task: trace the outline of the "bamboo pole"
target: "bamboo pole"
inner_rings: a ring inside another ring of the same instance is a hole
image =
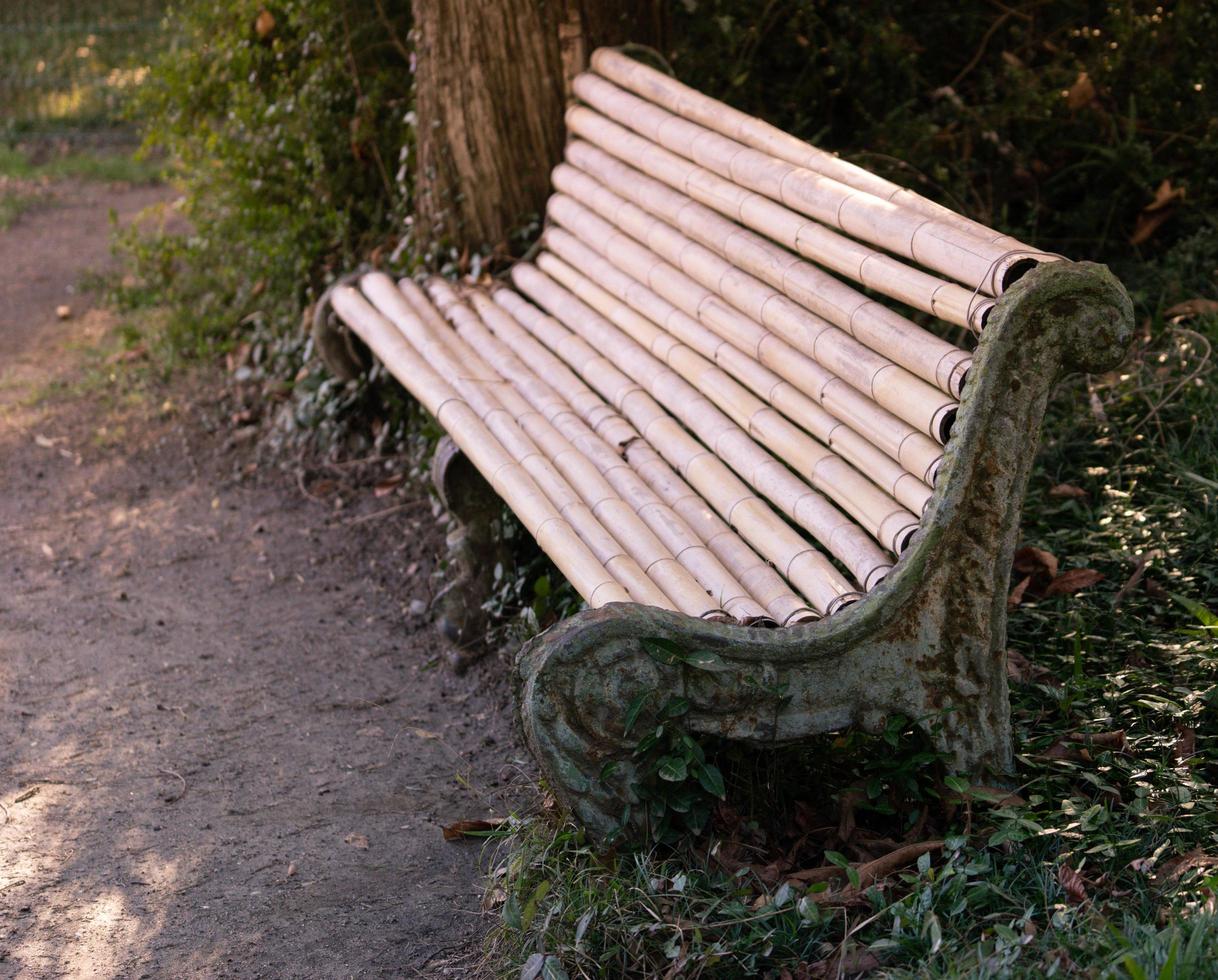
[[[813,310],[826,303],[806,300],[824,294],[840,312],[837,318],[821,309],[821,314],[890,358],[949,393],[960,395],[960,378],[971,359],[967,353],[787,251],[791,249],[871,288],[955,324],[980,332],[995,302],[918,270],[830,230],[752,192],[738,188],[702,169],[673,156],[674,165],[687,171],[686,180],[674,187],[622,162],[626,158],[638,165],[649,145],[655,153],[673,155],[616,126],[623,140],[615,147],[622,159],[581,138],[568,142],[565,153],[569,163],[740,268]],[[737,221],[747,221],[771,237],[743,229]],[[745,196],[741,201],[733,201],[732,191]],[[693,196],[713,202],[713,206],[693,200]],[[604,133],[607,143],[615,133]]]
[[[427,363],[451,383],[465,403],[477,413],[485,426],[519,464],[571,525],[596,557],[622,585],[635,603],[675,610],[676,606],[602,524],[583,501],[508,413],[493,399],[463,375],[452,356],[442,344],[429,336],[417,316],[408,308],[404,314],[399,310],[390,320]],[[410,335],[403,331],[403,323],[410,331]]]
[[[611,350],[618,365],[688,428],[718,457],[826,547],[864,586],[877,572],[891,567],[891,562],[861,527],[844,515],[828,499],[792,473],[783,462],[761,448],[745,431],[714,405],[708,397],[594,311],[533,266],[520,263],[511,270],[514,283],[588,343],[603,350]],[[739,506],[729,522],[739,527],[737,512],[745,507]]]
[[[475,346],[494,350],[494,361],[523,375],[525,359],[536,373],[528,389],[544,398],[552,394],[555,421],[568,411],[611,447],[615,447],[631,468],[688,525],[732,574],[781,626],[818,619],[817,615],[751,547],[719,517],[715,509],[676,474],[670,466],[627,420],[607,405],[576,373],[531,335],[503,307],[475,288],[466,294],[487,331],[472,333],[466,338]],[[724,480],[714,484],[716,491],[732,500],[731,483],[748,492],[724,466]],[[509,294],[522,306],[528,305],[513,293]],[[773,560],[784,562],[781,554]]]
[[[608,180],[627,180],[637,191],[640,202],[693,237],[739,267],[755,275],[872,348],[947,391],[958,391],[961,380],[956,369],[961,354],[954,346],[813,265],[783,251],[774,241],[841,272],[843,263],[830,260],[837,254],[821,247],[825,236],[834,234],[785,207],[728,181],[671,153],[585,108],[577,107],[568,112],[568,125],[588,142],[576,140],[567,146],[571,159]],[[979,330],[993,301],[985,297],[970,306],[970,323]],[[866,277],[867,285],[889,291],[886,277]],[[680,192],[676,198],[653,193],[665,185]],[[614,160],[620,169],[603,166],[604,159]],[[842,236],[835,236],[852,248],[861,248]]]
[[[997,296],[1026,266],[1051,257],[1042,252],[1014,250],[992,244],[945,221],[901,207],[839,181],[775,158],[660,108],[595,75],[586,72],[574,79],[573,90],[582,101],[659,145],[720,175],[830,226],[944,274],[971,288]]]
[[[535,261],[538,267],[705,392],[731,415],[727,394],[736,381],[745,384],[756,396],[805,429],[912,513],[920,515],[932,496],[929,486],[850,427],[826,411],[804,393],[630,277],[571,236],[550,228],[545,239],[552,252],[540,254]],[[671,339],[675,338],[701,358],[701,364],[681,354]],[[706,369],[712,361],[727,374],[726,382]],[[777,443],[770,447],[780,456],[784,454]]]
[[[446,430],[469,459],[516,514],[524,526],[591,607],[598,607],[611,602],[631,602],[631,596],[595,555],[520,464],[516,462],[475,413],[437,373],[429,367],[389,321],[375,311],[356,289],[348,286],[335,289],[331,295],[334,310],[367,345],[387,368]]]
[[[627,459],[634,465],[639,447],[651,446],[732,527],[822,614],[829,615],[858,598],[858,593],[826,558],[761,500],[721,459],[696,440],[637,383],[571,329],[509,289],[501,287],[494,291],[494,303],[509,313],[510,330],[503,320],[487,318],[488,325],[523,358],[530,361],[549,356],[583,383],[591,386],[632,425],[641,438],[626,444]],[[879,566],[863,584],[868,589],[876,587],[889,569]],[[585,420],[598,426],[612,417],[591,411]]]
[[[648,351],[709,398],[730,419],[858,521],[886,549],[899,555],[919,524],[915,516],[836,453],[817,442],[759,398],[747,391],[735,378],[660,327],[637,308],[619,300],[592,280],[553,256],[544,253],[536,259],[539,268]],[[918,508],[929,499],[929,490]],[[887,458],[877,452],[879,458],[888,464]]]
[[[493,336],[470,308],[460,301],[448,282],[437,276],[428,281],[428,291],[442,314],[457,332],[445,327],[443,337],[460,361],[478,377],[494,374],[502,380],[494,389],[501,402],[541,445],[552,444],[557,448],[549,457],[576,485],[576,475],[583,466],[592,466],[603,485],[588,503],[603,521],[612,521],[617,537],[624,542],[640,537],[632,526],[640,523],[682,567],[695,591],[694,599],[681,606],[683,612],[704,617],[721,609],[741,623],[771,622],[766,611],[728,571],[681,518],[669,509],[629,466],[504,345]],[[412,281],[404,279],[399,286],[420,315],[435,312]],[[688,590],[683,580],[661,586],[674,600]],[[631,516],[624,521],[608,510],[617,511],[628,505]],[[648,574],[657,579],[663,565],[646,565]],[[581,486],[595,486],[596,480],[581,476]],[[700,604],[704,610],[696,613],[692,607]],[[635,553],[636,561],[646,557]]]
[[[603,47],[594,52],[591,61],[593,70],[610,81],[682,117],[771,156],[821,174],[873,195],[890,203],[946,223],[1002,249],[1035,252],[1033,248],[997,231],[795,137],[762,120],[745,114],[613,49]]]
[[[832,378],[841,378],[867,398],[941,443],[945,443],[958,408],[956,399],[927,383],[766,285],[599,184],[589,176],[565,164],[555,169],[556,194],[547,203],[547,215],[635,278],[648,283],[671,302],[750,355],[768,363],[795,363],[793,355],[803,351],[825,370],[810,374],[802,367],[812,392]]]
[[[569,162],[678,227],[707,246],[720,250],[739,228],[714,212],[713,207],[766,231],[771,237],[832,271],[953,324],[980,331],[994,300],[893,258],[884,253],[830,229],[753,192],[735,185],[591,113],[579,116],[588,129],[619,147],[614,152],[631,161],[633,167],[589,142],[577,139],[568,143],[565,154]],[[675,190],[658,180],[646,178],[635,169],[648,153],[669,157],[664,173],[685,176]],[[762,238],[781,263],[780,268],[801,263]],[[748,263],[771,261],[746,249],[740,259],[742,266],[759,275]],[[687,193],[712,205],[693,204]]]
[[[423,319],[428,315],[415,306],[384,273],[374,272],[361,277],[360,288],[373,306],[393,324],[430,365],[448,381],[527,471],[636,600],[708,618],[723,613],[633,514],[627,510],[592,465],[552,432],[531,424],[538,416],[519,420],[509,406],[511,389],[492,373],[469,372],[445,338]],[[453,332],[437,314],[438,324],[448,335]],[[606,523],[618,530],[616,535],[607,530]]]

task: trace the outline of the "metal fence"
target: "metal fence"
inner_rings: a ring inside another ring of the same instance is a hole
[[[26,129],[76,129],[112,126],[119,120],[123,96],[146,76],[150,57],[161,41],[166,0],[0,0],[0,131],[19,132]]]

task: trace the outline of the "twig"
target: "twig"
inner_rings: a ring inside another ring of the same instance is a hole
[[[4,813],[4,822],[0,826],[1,827],[6,826],[9,821],[9,811],[6,805],[0,800],[0,809],[2,809]]]
[[[424,499],[417,499],[394,505],[384,509],[345,520],[341,523],[347,526],[362,524],[371,521],[417,506],[421,503],[428,502]]]
[[[1113,602],[1113,608],[1116,609],[1131,593],[1141,581],[1148,566],[1148,557],[1144,555],[1137,558],[1134,570],[1128,579],[1115,596]]]
[[[187,783],[183,776],[174,770],[163,769],[158,769],[158,773],[176,778],[181,782],[182,788],[181,792],[176,796],[163,798],[165,803],[174,803],[183,798],[187,790]]]

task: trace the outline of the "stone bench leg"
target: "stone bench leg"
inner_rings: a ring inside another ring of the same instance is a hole
[[[1010,772],[1012,753],[1005,661],[1007,596],[1012,555],[1018,539],[1021,507],[1048,398],[1063,372],[1110,370],[1122,360],[1133,334],[1132,305],[1116,280],[1100,265],[1057,262],[1036,267],[1002,296],[984,330],[934,496],[917,537],[893,573],[868,598],[821,622],[771,632],[716,624],[642,606],[614,605],[581,613],[541,634],[521,651],[515,668],[524,736],[558,797],[596,835],[612,832],[630,805],[633,831],[644,828],[634,788],[639,778],[631,757],[639,738],[670,696],[682,695],[693,705],[681,721],[692,736],[717,736],[770,747],[855,724],[875,732],[893,712],[921,720],[960,770],[977,776]],[[707,649],[717,654],[715,670],[662,664],[644,649],[645,638],[666,638],[689,652]],[[624,734],[626,708],[647,691],[652,693],[633,733]]]

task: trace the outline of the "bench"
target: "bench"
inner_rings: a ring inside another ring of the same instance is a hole
[[[515,666],[525,739],[559,799],[596,835],[645,822],[634,749],[672,694],[689,702],[679,721],[686,732],[771,746],[854,725],[875,731],[895,712],[922,721],[962,772],[1002,774],[1013,765],[1005,663],[1006,599],[1023,498],[1047,400],[1063,372],[1109,370],[1122,361],[1133,334],[1128,295],[1104,267],[1040,252],[701,94],[615,50],[600,50],[575,84],[565,161],[556,167],[539,252],[489,288],[432,278],[423,287],[373,271],[335,284],[316,313],[315,336],[339,371],[355,364],[350,329],[438,420],[454,443],[436,468],[441,493],[467,528],[455,541],[466,581],[476,581],[494,535],[475,529],[493,514],[475,470],[516,515],[589,606],[525,644]]]

